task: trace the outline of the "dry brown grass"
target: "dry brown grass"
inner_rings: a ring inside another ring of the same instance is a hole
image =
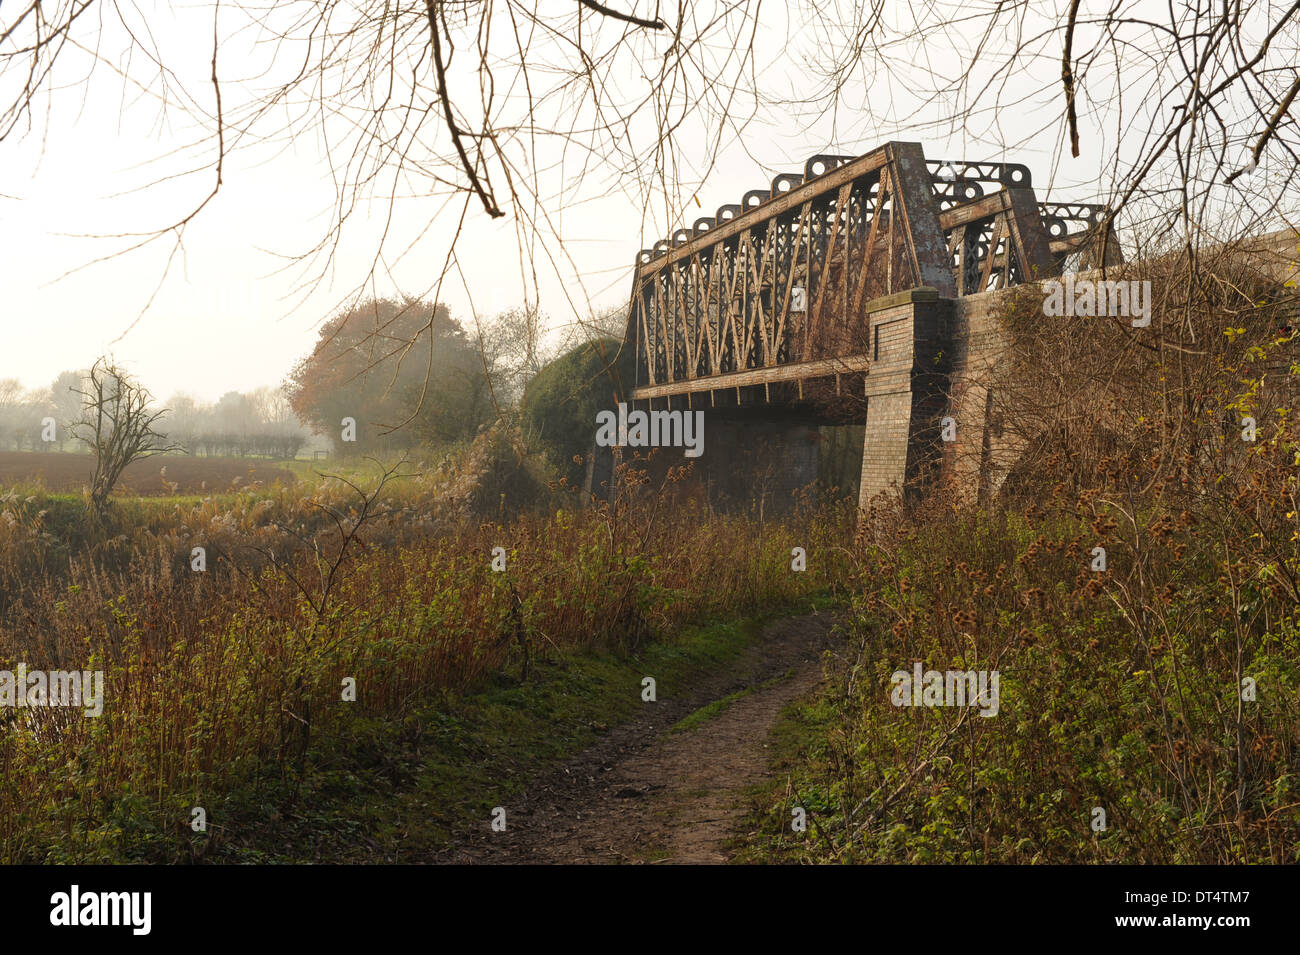
[[[526,660],[583,647],[634,647],[651,636],[669,636],[684,622],[772,606],[826,587],[836,576],[835,564],[816,563],[804,574],[790,571],[790,548],[796,543],[812,550],[842,537],[850,513],[815,522],[801,535],[659,506],[669,488],[642,488],[615,507],[557,509],[502,525],[455,520],[435,512],[417,482],[373,504],[358,528],[363,498],[334,481],[317,488],[178,505],[169,523],[134,527],[71,556],[66,574],[32,574],[35,556],[51,546],[35,502],[11,499],[1,506],[15,520],[0,520],[0,587],[8,587],[8,608],[0,622],[0,668],[104,669],[108,688],[103,716],[91,719],[72,709],[8,710],[0,737],[0,853],[6,861],[175,857],[189,846],[189,806],[206,805],[269,776],[295,785],[310,749],[355,719],[399,722],[418,703],[441,691],[466,688],[506,668],[518,674]],[[192,572],[189,555],[196,544],[207,550],[207,572]],[[506,572],[490,571],[493,547],[507,550]],[[356,679],[356,703],[341,700],[343,678]]]

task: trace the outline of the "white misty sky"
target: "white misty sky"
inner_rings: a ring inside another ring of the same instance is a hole
[[[0,377],[16,377],[29,387],[47,386],[62,369],[86,367],[109,350],[162,399],[182,390],[205,400],[278,382],[315,343],[317,326],[370,270],[388,208],[384,202],[356,212],[322,281],[298,289],[281,256],[312,247],[329,224],[334,193],[320,130],[305,125],[295,140],[239,147],[227,156],[222,190],[190,225],[165,281],[170,240],[88,266],[126,241],[83,236],[143,232],[165,226],[197,204],[212,189],[215,141],[201,136],[175,89],[165,112],[156,99],[161,84],[139,56],[127,63],[123,29],[101,10],[102,20],[84,23],[75,35],[88,46],[103,23],[102,56],[88,87],[78,82],[88,61],[74,52],[54,94],[40,98],[30,134],[0,143]],[[740,135],[724,135],[715,167],[697,183],[714,129],[685,126],[676,140],[680,189],[668,202],[686,208],[685,223],[766,184],[775,171],[795,171],[817,151],[861,153],[891,138],[922,141],[928,158],[1007,159],[1029,164],[1040,196],[1083,201],[1101,198],[1099,181],[1114,159],[1107,118],[1083,110],[1084,153],[1074,160],[1062,146],[1060,93],[1018,101],[1021,95],[1059,80],[1059,59],[1043,58],[1032,66],[1036,81],[1002,93],[1006,108],[955,128],[951,118],[963,104],[950,96],[920,100],[911,92],[958,73],[967,38],[935,32],[865,90],[846,89],[838,113],[807,120],[776,103],[762,107]],[[638,197],[649,184],[623,181],[590,161],[584,182],[566,191],[582,157],[542,143],[536,162],[550,171],[539,187],[558,235],[539,240],[560,266],[537,273],[542,309],[557,328],[591,307],[621,304],[629,293],[633,256],[669,231],[661,193],[649,215]],[[469,323],[471,296],[481,314],[491,314],[524,300],[517,229],[513,214],[494,223],[473,203],[457,250],[464,283],[457,276],[440,290],[456,318]],[[462,201],[408,194],[396,200],[377,291],[428,294],[446,255]],[[135,29],[147,24],[180,88],[203,110],[211,110],[212,7],[206,3],[121,3]],[[826,36],[784,5],[762,4],[755,42],[759,81],[770,96],[801,99],[818,88],[815,65]],[[287,69],[293,57],[251,47],[244,31],[222,41],[218,64],[229,114],[242,102],[241,80]],[[646,82],[628,69],[617,81],[631,96],[645,90]],[[575,3],[544,0],[542,10],[571,20]],[[1098,77],[1086,91],[1100,101],[1112,93]],[[906,4],[891,11],[900,26],[911,22]],[[725,37],[714,35],[710,49],[726,53]],[[853,23],[853,5],[844,3],[841,17]],[[222,34],[239,26],[234,10]]]

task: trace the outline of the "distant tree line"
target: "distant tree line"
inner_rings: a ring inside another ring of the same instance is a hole
[[[445,305],[414,299],[373,299],[341,311],[322,326],[315,349],[295,366],[282,386],[228,392],[210,404],[182,391],[155,406],[168,412],[156,423],[160,440],[199,456],[293,458],[308,446],[328,439],[337,454],[377,454],[471,440],[485,427],[503,418],[518,420],[526,390],[536,391],[526,410],[527,428],[564,446],[563,462],[588,448],[582,437],[591,427],[590,388],[606,399],[609,388],[599,382],[603,364],[617,354],[626,313],[618,308],[595,315],[585,332],[605,346],[592,353],[587,343],[578,347],[580,370],[565,366],[537,379],[557,355],[568,352],[579,328],[543,345],[543,317],[534,306],[515,307],[495,315],[457,322]],[[27,391],[17,379],[0,379],[0,450],[88,451],[71,426],[84,417],[89,370],[64,371],[47,387]]]
[[[247,393],[232,391],[225,393],[215,404],[205,404],[184,393],[174,395],[163,404],[169,411],[163,429],[170,440],[180,444],[192,454],[208,456],[258,456],[280,458],[294,458],[310,440],[310,432],[297,418],[283,389],[263,387]]]
[[[86,445],[73,437],[70,429],[81,413],[82,398],[77,392],[82,389],[85,372],[66,371],[59,374],[49,387],[26,390],[18,379],[0,379],[0,450],[86,450]],[[53,419],[52,441],[46,441],[45,436],[51,433],[47,419]]]
[[[169,443],[200,456],[260,456],[280,458],[294,458],[310,440],[310,431],[299,422],[282,388],[263,387],[247,393],[231,391],[212,404],[180,392],[161,404],[169,413],[161,419],[158,427]],[[0,379],[0,450],[88,451],[88,444],[74,436],[72,425],[83,416],[84,394],[90,381],[89,371],[64,371],[48,387],[26,390],[17,379]]]

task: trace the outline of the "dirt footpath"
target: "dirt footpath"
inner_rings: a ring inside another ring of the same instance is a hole
[[[493,833],[486,823],[433,860],[446,863],[723,863],[728,857],[725,848],[743,811],[738,804],[742,792],[768,775],[768,735],[783,707],[812,691],[821,680],[821,651],[828,645],[833,616],[824,613],[772,622],[764,628],[761,639],[725,669],[691,686],[686,694],[672,699],[661,686],[657,702],[644,705],[644,716],[614,729],[595,745],[536,782],[506,811],[507,831]],[[708,703],[745,692],[693,729],[668,732],[677,722]]]

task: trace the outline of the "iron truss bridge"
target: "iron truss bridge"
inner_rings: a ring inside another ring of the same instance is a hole
[[[919,143],[889,142],[862,156],[814,155],[800,173],[778,174],[767,188],[754,190],[638,254],[627,329],[627,343],[635,348],[637,373],[635,398],[644,400],[811,379],[850,372],[865,373],[870,361],[865,334],[865,305],[882,297],[928,285],[944,297],[965,296],[1122,261],[1118,240],[1107,222],[1104,205],[1040,202],[1033,191],[1030,170],[1023,164],[926,159]]]

